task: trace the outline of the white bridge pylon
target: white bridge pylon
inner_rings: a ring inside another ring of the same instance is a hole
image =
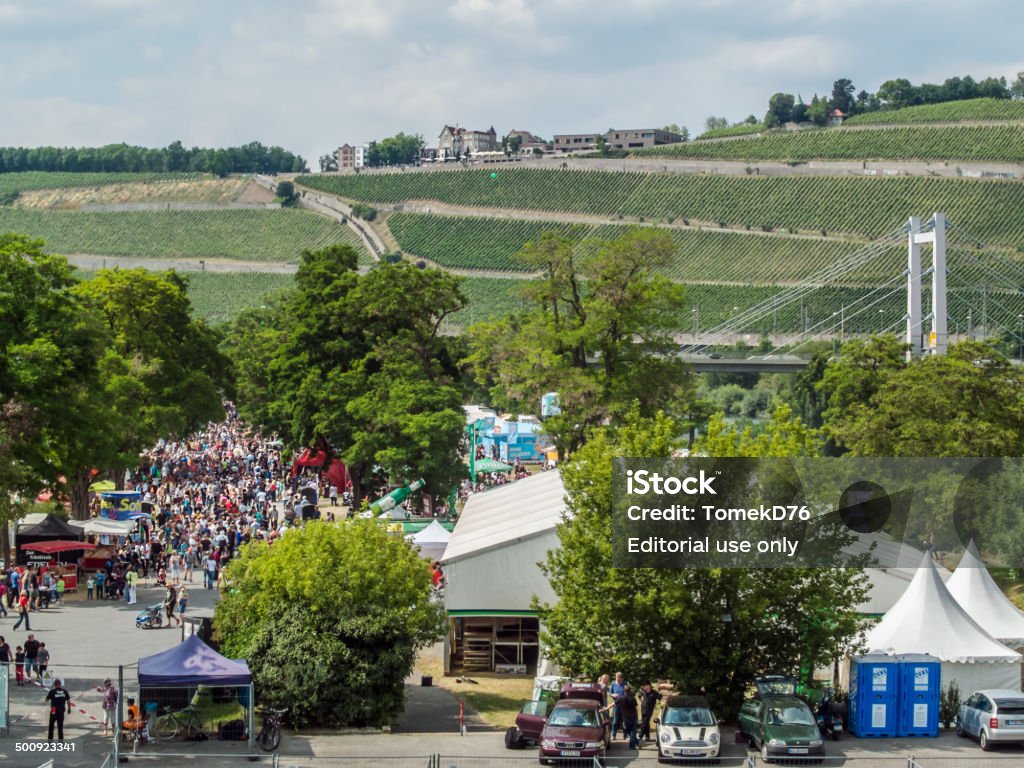
[[[909,220],[908,235],[907,306],[906,342],[909,346],[908,358],[925,354],[945,354],[948,347],[947,297],[946,286],[946,220],[944,214],[936,212],[923,228],[919,217],[911,216]],[[931,277],[931,312],[926,318],[922,318],[922,281],[929,273]],[[929,272],[922,273],[921,248],[922,244],[932,244],[932,264]],[[926,341],[924,334],[924,324],[926,320],[930,321],[930,332]]]

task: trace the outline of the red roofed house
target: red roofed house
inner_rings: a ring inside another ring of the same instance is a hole
[[[837,126],[842,125],[847,115],[837,108],[828,113],[828,124],[831,126]]]

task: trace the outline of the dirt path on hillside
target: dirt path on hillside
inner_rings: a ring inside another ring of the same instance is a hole
[[[612,217],[563,212],[459,205],[428,200],[411,200],[399,204],[387,205],[377,205],[378,210],[390,213],[400,212],[419,213],[450,216],[560,222],[593,226],[627,226],[631,225],[664,229],[698,231],[712,231],[758,237],[797,239],[832,242],[867,243],[868,239],[852,236],[822,236],[819,232],[806,231],[793,234],[781,231],[768,232],[740,227],[720,227],[717,222],[689,219],[689,224],[654,220],[642,221],[637,217]]]

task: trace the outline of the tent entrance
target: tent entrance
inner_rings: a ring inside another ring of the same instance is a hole
[[[534,616],[457,616],[450,619],[449,649],[449,668],[452,673],[463,672],[500,672],[520,674],[532,674],[536,672],[539,654],[539,619]]]

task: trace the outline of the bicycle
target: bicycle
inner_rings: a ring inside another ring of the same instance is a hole
[[[206,731],[195,707],[190,705],[180,710],[174,711],[169,710],[157,719],[154,728],[154,733],[157,738],[164,740],[170,740],[176,737],[180,732],[187,734],[191,731],[193,735]]]
[[[287,709],[278,710],[278,709],[265,708],[264,713],[262,729],[258,735],[257,741],[261,749],[268,752],[276,750],[280,744],[281,736],[281,723],[282,715],[288,711]]]

